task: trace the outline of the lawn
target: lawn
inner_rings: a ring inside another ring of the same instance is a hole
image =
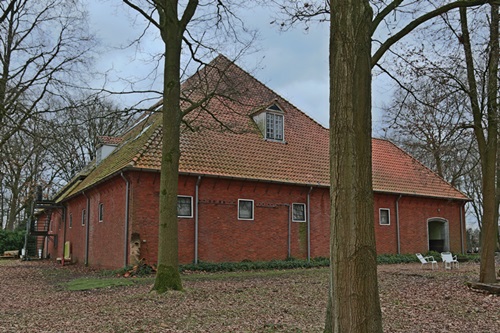
[[[24,262],[12,261],[0,261],[0,332],[322,332],[325,314],[328,272],[325,268],[271,271],[219,273],[196,273],[183,276],[185,291],[158,295],[149,292],[153,280],[149,278],[113,278],[76,266],[60,266],[47,262]],[[500,332],[500,298],[472,291],[465,286],[465,282],[477,279],[479,266],[474,263],[461,264],[458,270],[446,271],[440,266],[438,270],[424,269],[418,264],[379,265],[379,287],[384,326],[384,332]],[[75,291],[68,288],[73,285],[81,286]],[[88,290],[94,285],[100,288]]]

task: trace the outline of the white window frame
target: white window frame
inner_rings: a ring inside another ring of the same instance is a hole
[[[179,215],[179,211],[177,208],[177,217],[180,218],[193,218],[193,197],[191,196],[179,195],[178,194],[177,199],[182,198],[189,198],[190,200],[190,215]]]
[[[266,111],[265,126],[265,136],[267,140],[282,142],[285,140],[284,131],[284,115],[280,113]],[[272,124],[274,135],[274,137],[268,137],[268,115],[272,115],[275,117],[281,117],[281,128],[280,130],[281,134],[281,138],[276,138],[276,132],[275,121],[273,120]]]
[[[238,199],[237,216],[238,220],[242,220],[253,221],[255,216],[254,201],[255,200],[247,199]],[[240,217],[240,202],[251,202],[251,218],[244,218]]]
[[[81,225],[84,226],[85,226],[86,222],[86,209],[82,209],[81,221]]]
[[[98,218],[99,222],[103,222],[103,213],[104,205],[103,203],[99,203],[98,208]]]
[[[390,209],[388,208],[379,208],[379,224],[385,226],[389,226],[390,224]],[[382,211],[386,211],[387,213],[387,222],[389,223],[382,223]]]
[[[307,208],[305,203],[292,203],[292,222],[307,222]],[[303,206],[304,210],[304,219],[302,220],[298,220],[294,218],[294,206],[300,206],[298,205]]]

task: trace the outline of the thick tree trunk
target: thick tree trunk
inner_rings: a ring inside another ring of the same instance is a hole
[[[332,2],[330,39],[330,171],[331,221],[331,271],[329,299],[329,308],[327,312],[325,332],[382,332],[381,313],[378,292],[373,206],[371,156],[371,31],[372,11],[368,1],[350,0],[338,0]]]
[[[483,116],[483,111],[480,107],[477,84],[475,77],[475,69],[467,19],[467,8],[460,8],[460,13],[462,36],[465,58],[467,66],[467,76],[469,87],[469,95],[473,116],[475,136],[478,144],[482,174],[482,185],[483,209],[481,225],[481,260],[479,281],[483,283],[492,283],[496,281],[495,270],[495,252],[498,229],[497,219],[496,178],[498,142],[498,109],[497,100],[498,78],[497,80],[499,51],[498,42],[498,6],[491,6],[492,19],[490,25],[490,60],[488,74],[488,94],[487,117],[486,122]]]
[[[161,176],[160,185],[159,230],[158,265],[155,282],[153,289],[158,293],[162,293],[168,290],[182,290],[182,285],[178,268],[179,264],[178,257],[178,229],[177,208],[178,174],[180,154],[180,128],[182,116],[180,105],[180,59],[182,43],[182,33],[177,18],[177,6],[176,1],[164,1],[164,16],[160,16],[160,24],[166,27],[161,31],[165,46],[165,58],[163,104],[163,130]]]
[[[495,252],[497,244],[498,226],[498,206],[496,196],[497,192],[495,179],[497,175],[498,125],[498,101],[497,103],[498,91],[499,35],[499,19],[498,6],[491,4],[490,42],[489,49],[488,84],[487,88],[488,94],[488,144],[485,150],[485,159],[481,158],[483,174],[483,205],[484,203],[481,240],[481,259],[480,274],[479,281],[485,283],[492,283],[496,282],[495,262]]]

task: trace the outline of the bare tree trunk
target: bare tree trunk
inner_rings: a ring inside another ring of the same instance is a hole
[[[492,283],[496,282],[495,263],[495,252],[498,232],[497,217],[496,182],[498,139],[498,109],[497,100],[499,49],[498,40],[499,36],[498,27],[498,6],[492,4],[491,9],[492,21],[490,25],[490,33],[488,83],[488,98],[486,119],[483,119],[483,111],[480,107],[477,90],[471,44],[468,27],[466,8],[460,8],[460,15],[465,57],[467,66],[467,74],[469,86],[469,95],[471,102],[474,124],[474,132],[477,140],[481,163],[483,207],[481,235],[481,260],[479,281],[483,283]]]
[[[495,260],[495,252],[497,243],[498,229],[498,204],[496,198],[495,180],[497,167],[498,133],[498,75],[499,53],[499,9],[498,5],[491,5],[490,41],[489,50],[488,79],[487,92],[488,90],[488,124],[491,124],[491,129],[488,129],[487,165],[483,166],[483,172],[488,172],[489,179],[483,178],[483,198],[485,206],[484,208],[483,227],[481,235],[481,259],[480,274],[479,281],[485,283],[496,283]]]
[[[329,301],[325,328],[325,332],[382,332],[382,322],[378,290],[373,205],[371,155],[371,32],[372,12],[369,2],[356,0],[348,1],[337,0],[332,2],[330,40],[330,185],[331,207],[331,269]]]
[[[9,205],[9,213],[7,217],[6,228],[4,229],[8,230],[12,230],[11,231],[15,229],[16,221],[18,213],[19,198],[19,194],[18,190],[19,190],[16,180],[16,183],[12,188],[10,200]]]
[[[183,114],[180,107],[180,64],[183,35],[187,25],[195,13],[198,4],[198,0],[190,0],[180,20],[178,18],[178,2],[174,0],[156,0],[155,5],[159,14],[159,26],[161,35],[165,45],[165,58],[163,104],[163,135],[160,195],[160,208],[158,262],[158,269],[153,290],[161,294],[167,290],[182,290],[182,285],[178,268],[179,264],[178,257],[178,230],[177,207],[178,176],[180,153],[180,127]]]

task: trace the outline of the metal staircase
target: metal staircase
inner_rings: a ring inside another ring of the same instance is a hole
[[[46,257],[45,248],[46,242],[49,237],[56,237],[53,235],[49,234],[52,216],[53,216],[54,210],[63,208],[62,206],[55,203],[56,202],[45,200],[36,200],[32,206],[30,217],[27,227],[27,231],[25,241],[23,257],[24,260],[41,259]]]

